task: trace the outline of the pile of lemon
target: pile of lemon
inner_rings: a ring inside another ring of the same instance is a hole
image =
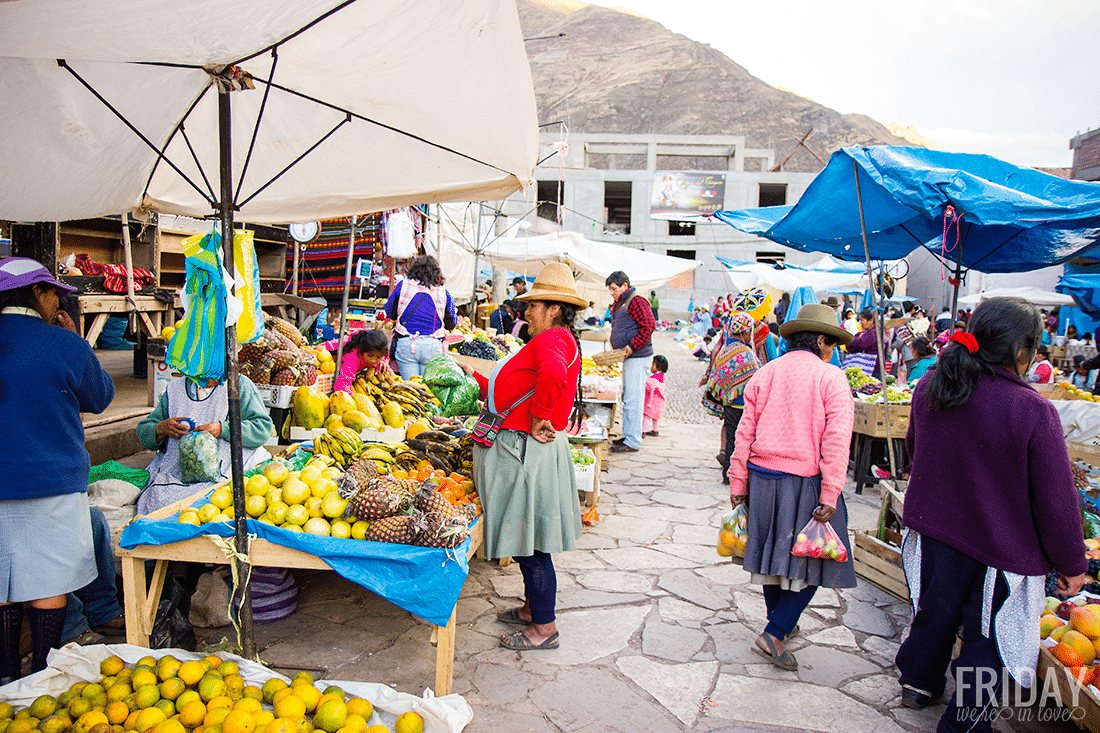
[[[168,655],[157,659],[148,655],[130,669],[119,656],[111,656],[100,663],[101,681],[97,683],[78,682],[59,696],[41,695],[29,706],[16,711],[10,703],[0,702],[0,733],[233,733],[392,733],[384,724],[367,725],[374,711],[371,702],[361,698],[348,699],[341,687],[329,686],[323,692],[314,687],[312,675],[302,672],[289,683],[274,677],[259,687],[245,683],[237,664],[211,655],[200,660],[182,661]],[[423,719],[411,710],[397,718],[393,733],[423,733]]]
[[[340,469],[327,463],[323,455],[311,459],[300,471],[291,471],[278,460],[269,461],[262,472],[247,478],[245,482],[245,509],[249,517],[290,531],[342,538],[363,539],[369,525],[367,521],[348,522],[343,517],[348,502],[339,495],[336,481],[343,473]],[[234,517],[233,498],[230,488],[218,488],[211,493],[208,503],[181,511],[177,522],[195,525],[218,522],[231,522]]]

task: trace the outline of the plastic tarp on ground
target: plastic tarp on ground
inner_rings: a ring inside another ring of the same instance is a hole
[[[955,262],[961,256],[962,268],[990,272],[1020,272],[1061,264],[1100,245],[1100,183],[1067,180],[1031,169],[1024,169],[985,155],[952,153],[913,147],[849,147],[835,152],[795,205],[716,212],[716,216],[737,229],[764,237],[797,250],[822,252],[847,260],[865,259],[855,181],[857,169],[872,260],[901,259],[920,246],[939,254],[945,227],[945,212],[950,205],[961,218],[959,245],[954,246],[954,232],[949,233],[947,259]]]
[[[789,265],[779,268],[766,263],[740,261],[722,257],[718,257],[726,272],[727,278],[736,292],[759,286],[768,286],[781,291],[794,291],[801,287],[808,287],[820,292],[850,292],[865,289],[867,280],[864,268],[863,274],[855,273],[804,269]]]
[[[961,306],[974,306],[984,300],[996,297],[1012,297],[1021,298],[1037,306],[1053,306],[1074,305],[1073,298],[1054,292],[1047,291],[1033,287],[1010,287],[992,289],[959,298],[957,303]]]
[[[468,537],[460,547],[452,549],[428,548],[399,544],[343,539],[289,531],[252,519],[247,519],[248,532],[268,541],[317,556],[339,574],[427,621],[440,626],[447,625],[469,571],[467,556],[471,541]],[[230,522],[210,523],[199,526],[177,523],[178,513],[163,520],[139,518],[124,529],[120,541],[121,548],[131,549],[139,545],[165,545],[209,534],[231,538],[235,532]],[[196,502],[196,506],[207,501],[205,497]]]
[[[580,271],[582,281],[604,288],[606,277],[618,269],[626,272],[632,285],[639,290],[657,288],[678,276],[699,266],[701,262],[668,256],[612,243],[589,240],[577,233],[563,232],[552,234],[518,238],[500,238],[482,250],[480,256],[496,266],[528,274],[536,274],[543,265],[551,261],[567,262],[575,271]]]
[[[77,682],[100,682],[100,662],[115,654],[131,666],[144,657],[151,656],[158,659],[170,654],[182,662],[202,659],[203,655],[179,649],[152,649],[124,644],[78,646],[72,642],[63,648],[50,650],[46,669],[0,687],[0,700],[19,707],[29,706],[39,695],[59,696]],[[402,713],[412,710],[423,717],[425,733],[459,733],[473,718],[472,708],[462,696],[455,693],[436,698],[429,688],[421,698],[394,690],[385,684],[324,679],[323,686],[336,685],[347,693],[370,701],[374,708],[367,726],[382,724],[392,731],[395,719]],[[289,683],[290,679],[258,663],[229,653],[219,652],[214,656],[237,663],[245,683],[262,687],[267,680],[275,678]]]
[[[0,220],[63,221],[145,209],[201,217],[214,213],[219,194],[219,96],[213,76],[204,68],[232,64],[253,78],[255,89],[231,92],[233,169],[237,220],[261,223],[315,220],[373,212],[426,202],[498,200],[531,183],[538,147],[535,98],[515,0],[298,0],[221,2],[217,0],[10,0],[0,3],[0,162]],[[146,144],[68,70],[85,80],[150,142]],[[157,156],[160,150],[193,184]],[[238,181],[247,158],[248,174]],[[278,45],[277,64],[270,49]]]

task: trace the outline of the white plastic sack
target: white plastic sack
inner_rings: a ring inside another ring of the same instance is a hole
[[[131,666],[144,656],[160,657],[170,654],[182,661],[202,659],[201,655],[177,649],[150,649],[124,644],[81,646],[71,643],[60,649],[50,651],[46,669],[0,688],[0,699],[21,708],[30,705],[36,697],[45,694],[57,696],[79,681],[91,682],[100,680],[99,665],[108,656],[117,655]],[[350,695],[364,698],[373,704],[374,712],[367,725],[384,724],[392,731],[397,716],[412,710],[423,717],[425,733],[460,733],[473,718],[473,710],[462,696],[456,693],[436,698],[430,689],[425,689],[423,698],[396,691],[384,684],[324,679],[323,686],[338,685]],[[260,686],[273,677],[289,682],[289,678],[271,671],[262,665],[228,653],[217,653],[217,657],[236,662],[246,683]]]
[[[1100,403],[1095,403],[1082,400],[1052,400],[1051,403],[1058,411],[1065,439],[1071,442],[1100,444]]]

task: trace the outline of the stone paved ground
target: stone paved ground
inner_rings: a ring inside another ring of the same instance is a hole
[[[715,460],[718,421],[697,410],[701,365],[664,334],[657,335],[658,352],[670,357],[669,408],[658,438],[646,438],[643,452],[615,459],[603,478],[602,521],[587,531],[574,552],[557,555],[560,650],[519,654],[498,647],[497,636],[508,629],[495,621],[496,612],[519,603],[523,584],[517,567],[475,560],[458,606],[455,688],[474,708],[468,733],[610,731],[626,733],[812,731],[884,733],[933,730],[942,706],[917,712],[901,707],[893,659],[909,619],[909,605],[862,581],[854,590],[820,590],[801,622],[802,636],[790,642],[801,664],[798,672],[779,671],[751,651],[751,645],[766,623],[760,588],[749,584],[746,572],[715,554],[716,524],[729,506]],[[286,621],[256,628],[262,659],[283,668],[321,667],[328,678],[378,681],[417,695],[434,682],[434,651],[427,644],[431,627],[333,573],[299,573],[300,603],[297,613]],[[846,491],[853,529],[876,524],[879,498],[874,492],[861,497]],[[1001,720],[998,729],[1016,731],[1075,731],[1071,723],[1027,726]],[[203,637],[219,637],[226,630],[209,630]]]

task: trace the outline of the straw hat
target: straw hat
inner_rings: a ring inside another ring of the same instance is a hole
[[[838,325],[835,312],[828,305],[811,303],[805,305],[799,310],[795,319],[786,321],[779,327],[780,335],[786,338],[797,332],[808,331],[829,335],[838,338],[843,345],[851,343],[854,336]]]
[[[535,301],[548,301],[568,304],[582,308],[587,307],[589,301],[578,294],[571,269],[566,263],[552,262],[544,266],[536,278],[530,290],[515,299],[526,302]]]

